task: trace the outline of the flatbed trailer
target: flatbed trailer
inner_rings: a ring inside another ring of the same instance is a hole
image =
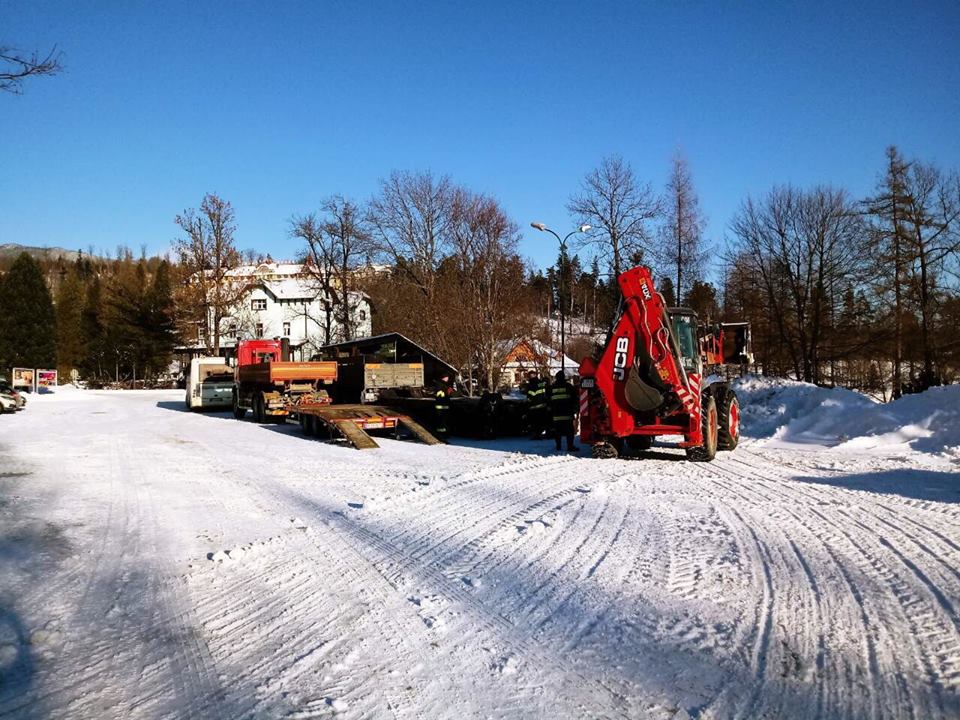
[[[341,436],[357,449],[374,449],[379,447],[375,440],[368,434],[367,430],[394,430],[396,437],[403,428],[423,443],[429,445],[442,444],[439,440],[420,424],[404,413],[398,413],[395,409],[378,405],[356,404],[301,403],[286,406],[287,416],[296,418],[304,432],[312,436],[318,436],[326,432],[335,437]]]

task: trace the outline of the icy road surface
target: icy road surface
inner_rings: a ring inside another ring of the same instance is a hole
[[[67,392],[32,400],[23,414],[0,417],[0,718],[393,718],[955,718],[960,716],[960,492],[954,467],[945,456],[775,449],[751,441],[711,465],[691,465],[667,448],[641,461],[602,461],[552,454],[550,442],[507,441],[439,447],[384,441],[382,450],[362,452],[303,438],[295,426],[260,426],[221,415],[183,412],[180,392]]]

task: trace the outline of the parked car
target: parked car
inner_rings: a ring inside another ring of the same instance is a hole
[[[15,413],[17,409],[17,401],[12,396],[5,393],[0,393],[0,414],[9,413]]]
[[[7,383],[3,382],[0,382],[0,394],[13,398],[16,404],[14,409],[19,410],[24,408],[26,404],[26,399],[24,393],[14,389],[14,388]]]

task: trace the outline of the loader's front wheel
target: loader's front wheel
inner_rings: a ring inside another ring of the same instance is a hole
[[[699,446],[686,448],[686,454],[688,459],[695,462],[709,462],[715,458],[718,445],[718,421],[717,404],[713,397],[704,395],[701,416],[701,429],[703,437],[703,444]]]
[[[740,407],[738,398],[732,389],[727,389],[718,400],[718,450],[729,451],[735,449],[738,445],[740,434]]]

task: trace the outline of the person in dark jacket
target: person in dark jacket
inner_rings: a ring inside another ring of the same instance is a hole
[[[448,421],[450,405],[449,401],[453,391],[449,375],[445,375],[436,383],[434,397],[434,433],[438,439],[445,440],[449,434]]]
[[[546,420],[548,399],[547,394],[547,383],[539,379],[536,371],[530,371],[525,389],[525,393],[528,400],[528,423],[531,439],[539,439],[547,429],[548,424]]]
[[[485,391],[481,397],[480,402],[480,427],[481,437],[488,439],[496,438],[499,415],[499,406],[502,398],[499,393],[489,391]]]
[[[550,409],[552,416],[555,442],[557,451],[561,451],[561,438],[566,436],[567,452],[578,452],[579,448],[574,443],[575,420],[579,410],[579,404],[575,388],[564,376],[563,370],[556,373],[550,396]]]

